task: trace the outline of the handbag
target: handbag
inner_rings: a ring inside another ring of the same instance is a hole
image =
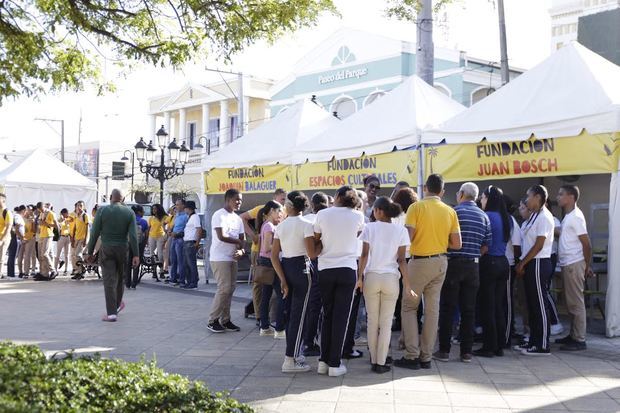
[[[269,285],[273,284],[276,274],[275,270],[271,267],[262,265],[255,265],[253,273],[253,281],[258,284],[262,284]]]

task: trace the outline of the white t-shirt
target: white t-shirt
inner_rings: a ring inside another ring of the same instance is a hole
[[[404,212],[397,217],[396,218],[392,218],[392,223],[397,224],[404,226],[405,226],[406,217],[406,213]],[[406,255],[406,259],[410,258],[411,254],[410,253],[410,248],[407,248]]]
[[[583,247],[578,237],[581,235],[587,234],[586,220],[581,210],[577,206],[575,209],[565,216],[562,222],[562,227],[559,239],[559,252],[558,254],[560,266],[565,266],[576,263],[584,260]]]
[[[216,262],[221,261],[234,261],[233,255],[234,255],[237,249],[237,245],[223,242],[218,239],[216,231],[216,228],[221,228],[223,236],[237,239],[244,231],[243,223],[240,217],[235,212],[229,212],[225,209],[221,208],[213,214],[211,222],[212,230],[212,237],[210,251],[210,261]]]
[[[305,238],[314,236],[313,225],[302,216],[289,216],[278,225],[275,230],[274,237],[275,239],[279,239],[283,258],[289,258],[308,255],[307,254],[304,241]]]
[[[513,226],[511,231],[511,235],[506,247],[506,256],[509,262],[510,267],[515,265],[514,246],[521,246],[521,231],[515,218],[511,216],[511,219],[513,223]]]
[[[556,237],[554,237],[554,241],[552,247],[552,254],[557,254],[558,252],[558,238]],[[553,215],[554,223],[554,232],[556,228],[557,229],[560,229],[561,227],[561,223],[559,219],[554,216]],[[554,234],[555,236],[555,231]]]
[[[20,214],[14,214],[14,218],[13,224],[14,226],[18,226],[17,231],[19,231],[20,235],[23,236],[25,235],[25,222],[23,218]]]
[[[183,241],[196,241],[196,234],[199,229],[201,229],[201,223],[200,218],[198,214],[194,213],[189,218],[184,229],[184,234]]]
[[[369,253],[368,262],[366,266],[365,273],[393,274],[398,276],[398,248],[402,246],[409,247],[410,243],[408,231],[403,225],[383,222],[371,222],[365,226],[360,237],[362,241],[369,244]]]
[[[533,214],[528,220],[523,223],[522,228],[522,260],[527,255],[536,242],[537,237],[542,236],[546,238],[542,249],[534,258],[550,258],[552,251],[552,246],[554,238],[554,231],[555,225],[553,217],[550,211],[544,206],[541,211]]]
[[[321,270],[332,268],[339,268],[346,267],[357,270],[358,247],[359,243],[358,238],[358,234],[364,227],[365,218],[362,212],[345,207],[333,207],[322,210],[317,213],[313,229],[317,233],[321,233],[321,239],[323,247],[322,251],[318,259],[318,269]]]
[[[308,214],[303,216],[304,219],[312,224],[314,224],[316,218],[316,214],[312,213]]]

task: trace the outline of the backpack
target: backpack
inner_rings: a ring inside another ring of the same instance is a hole
[[[142,244],[142,243],[144,240],[144,233],[141,226],[139,221],[137,219],[136,221],[136,230],[138,245]]]

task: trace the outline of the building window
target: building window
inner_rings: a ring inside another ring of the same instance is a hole
[[[193,149],[195,141],[196,136],[197,126],[196,122],[188,122],[187,125],[187,142],[189,145],[189,149]]]
[[[376,91],[374,92],[373,92],[369,95],[368,96],[364,102],[364,106],[366,106],[372,103],[378,99],[379,98],[385,95],[385,92],[380,91]]]
[[[210,119],[208,125],[207,137],[210,143],[210,148],[215,148],[219,147],[219,132],[220,122],[219,117],[215,119]]]
[[[495,88],[488,88],[482,87],[482,88],[475,90],[471,95],[471,103],[472,105],[478,102],[494,92],[495,92]]]
[[[571,33],[576,33],[577,31],[577,25],[578,24],[574,23],[570,25]]]
[[[238,123],[238,116],[235,115],[230,117],[230,128],[229,132],[230,140],[231,142],[235,140],[241,136],[240,132],[240,128]]]
[[[336,100],[332,105],[332,112],[336,112],[338,118],[343,119],[353,114],[357,111],[357,107],[356,103],[352,98],[348,97],[341,97]]]

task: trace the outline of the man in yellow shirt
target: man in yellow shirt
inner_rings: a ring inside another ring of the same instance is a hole
[[[39,211],[38,230],[39,228],[38,254],[40,267],[40,272],[34,279],[38,281],[49,281],[55,278],[56,273],[52,271],[52,256],[51,252],[52,240],[54,233],[54,229],[58,224],[53,212],[49,208],[48,204],[44,204],[40,202],[36,204]]]
[[[240,215],[243,222],[245,232],[248,238],[252,241],[250,259],[250,277],[253,278],[253,272],[257,259],[259,251],[259,238],[258,233],[261,229],[253,229],[249,222],[253,220],[255,221],[259,212],[264,206],[264,204],[255,207]],[[252,291],[253,297],[253,313],[256,317],[258,319],[261,297],[262,285],[253,282],[253,287]],[[281,188],[275,190],[272,199],[282,205],[286,202],[287,191]],[[252,306],[247,305],[245,311],[245,316],[252,314]]]
[[[11,229],[13,225],[13,216],[11,211],[6,208],[6,196],[4,193],[0,193],[0,278],[4,278],[3,269],[4,261],[4,257],[11,240]]]
[[[76,271],[78,261],[83,261],[83,254],[89,235],[89,231],[90,217],[86,211],[84,201],[78,201],[75,205],[75,211],[69,216],[70,224],[70,239],[72,250],[71,258],[72,260],[72,279],[80,279],[84,277]]]
[[[432,174],[428,178],[424,187],[424,199],[411,205],[407,211],[405,224],[408,228],[411,240],[411,259],[408,265],[409,283],[417,295],[414,297],[403,293],[402,306],[402,329],[405,346],[404,357],[395,361],[395,366],[413,369],[430,369],[432,354],[437,336],[440,292],[446,275],[447,265],[447,248],[457,250],[461,248],[460,228],[456,211],[441,201],[444,191],[443,178],[437,174]],[[420,338],[418,330],[417,310],[422,296],[424,296],[424,323]]]
[[[69,214],[67,208],[62,208],[58,222],[60,227],[59,232],[59,238],[56,245],[56,254],[54,262],[54,271],[58,272],[59,268],[66,264],[64,272],[65,276],[67,272],[70,243],[71,245],[70,236],[70,230],[71,224],[69,220]],[[61,259],[62,256],[65,259]]]
[[[36,231],[33,211],[32,206],[29,205],[24,215],[25,229],[22,246],[18,256],[18,261],[21,262],[21,268],[23,268],[23,273],[19,274],[24,278],[28,278],[30,274],[30,270],[36,268],[36,256],[35,251],[36,241],[35,237],[36,235]]]

